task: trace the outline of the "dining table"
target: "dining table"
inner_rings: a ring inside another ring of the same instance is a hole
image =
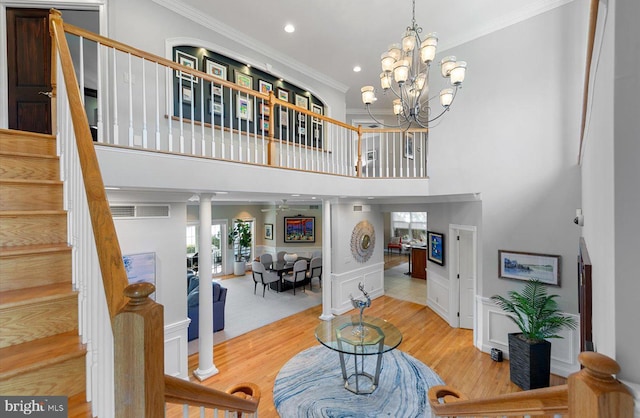
[[[307,257],[298,257],[295,261],[289,262],[282,260],[276,260],[272,262],[270,267],[267,269],[278,274],[279,280],[275,282],[270,283],[271,289],[279,292],[284,290],[288,290],[293,288],[293,284],[284,281],[283,276],[293,271],[294,266],[296,261],[303,260],[307,261],[307,269],[311,259]],[[302,284],[306,286],[307,280],[295,284],[298,285]]]

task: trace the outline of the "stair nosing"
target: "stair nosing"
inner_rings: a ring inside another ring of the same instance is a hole
[[[0,258],[5,257],[12,257],[26,255],[31,255],[63,252],[71,252],[72,246],[65,242],[65,243],[38,244],[30,245],[25,245],[10,247],[4,247],[0,246]]]
[[[0,292],[0,311],[39,303],[60,300],[78,298],[78,293],[69,282],[63,282],[59,283],[54,283],[46,285],[34,287],[29,287],[18,289],[7,290]]]
[[[0,185],[4,184],[9,185],[9,183],[26,185],[30,184],[43,185],[52,185],[59,186],[64,183],[60,180],[55,180],[33,179],[16,179],[8,178],[4,179],[0,178]]]
[[[17,130],[13,129],[1,128],[0,133],[3,133],[9,135],[38,138],[56,140],[55,135],[51,134],[47,134]]]
[[[29,216],[40,215],[57,215],[66,214],[66,210],[8,210],[6,211],[0,211],[0,217],[7,216],[26,216],[31,215]]]
[[[24,152],[12,151],[0,150],[0,156],[9,156],[18,157],[33,158],[51,160],[59,160],[59,157],[57,155],[41,154]]]

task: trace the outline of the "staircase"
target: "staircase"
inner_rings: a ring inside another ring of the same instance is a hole
[[[66,395],[83,403],[86,379],[85,370],[85,349],[78,334],[78,297],[72,286],[71,267],[71,248],[67,243],[67,228],[66,213],[63,209],[63,185],[59,178],[59,163],[56,153],[56,142],[54,136],[0,129],[0,395]]]

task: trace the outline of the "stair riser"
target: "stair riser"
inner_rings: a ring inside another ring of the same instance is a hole
[[[21,374],[0,382],[0,392],[4,395],[37,396],[50,396],[59,395],[72,396],[85,390],[86,381],[85,366],[86,361],[84,355],[58,363],[51,364],[35,371]]]
[[[9,307],[0,308],[0,321],[3,325],[0,335],[0,348],[6,347],[77,329],[78,323],[78,314],[77,295],[72,293],[68,296]]]
[[[0,210],[10,211],[15,210],[61,210],[63,205],[62,201],[63,191],[62,184],[19,183],[0,183]]]
[[[32,136],[27,133],[14,134],[4,130],[0,130],[0,151],[5,152],[17,152],[56,156],[56,142],[54,137],[48,137],[36,135]]]
[[[35,287],[56,283],[69,282],[71,275],[71,249],[48,253],[29,253],[12,256],[0,256],[0,291],[12,290]]]
[[[59,180],[59,163],[57,159],[15,155],[0,155],[0,178],[5,179],[45,180]]]
[[[0,246],[4,247],[30,245],[61,243],[67,243],[67,222],[65,213],[58,214],[47,214],[12,216],[0,216]]]

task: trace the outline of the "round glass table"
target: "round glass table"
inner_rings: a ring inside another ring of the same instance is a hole
[[[357,394],[370,394],[377,389],[381,367],[382,354],[396,348],[402,342],[402,334],[394,325],[382,319],[370,316],[350,315],[336,316],[330,321],[323,321],[316,327],[315,334],[318,341],[323,345],[339,353],[340,362],[345,388],[350,391]],[[364,357],[377,355],[376,364],[373,374],[364,371]],[[345,361],[345,355],[354,355],[355,372],[348,376]]]

